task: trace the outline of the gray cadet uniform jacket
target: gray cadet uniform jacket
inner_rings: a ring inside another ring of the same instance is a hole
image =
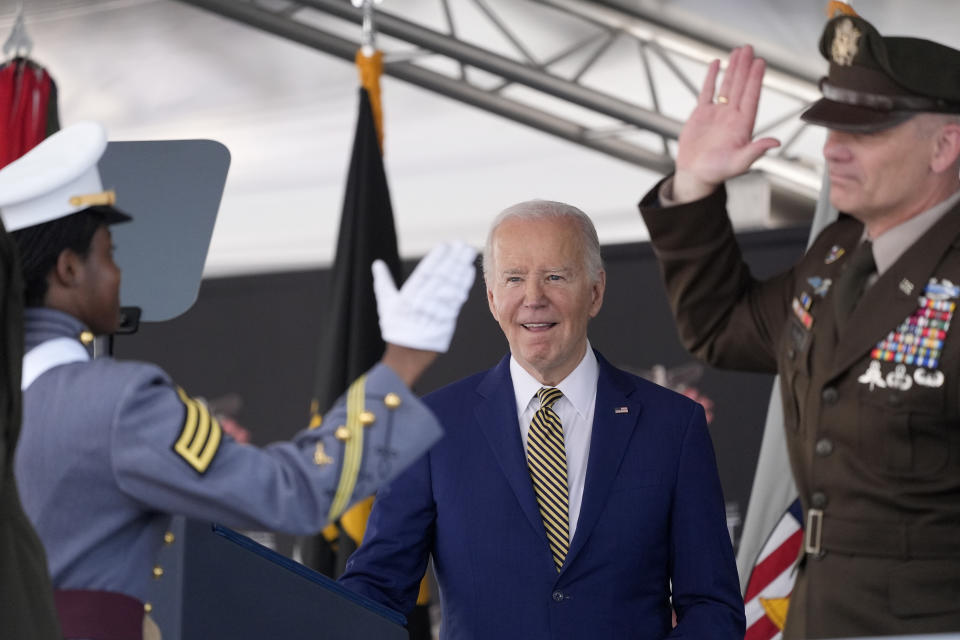
[[[801,558],[783,637],[790,639],[925,633],[960,629],[960,336],[960,329],[951,328],[960,288],[960,206],[948,212],[898,258],[863,295],[841,331],[835,322],[833,288],[863,234],[863,224],[845,215],[822,231],[803,258],[788,272],[764,282],[753,279],[742,260],[725,208],[726,192],[722,189],[699,201],[660,209],[657,186],[639,204],[662,269],[682,341],[693,352],[716,366],[780,373],[787,447],[807,524],[806,541],[814,551]]]
[[[59,589],[89,589],[115,591],[144,601],[156,554],[161,546],[172,513],[210,520],[235,528],[278,530],[298,534],[315,533],[354,501],[369,495],[427,450],[443,433],[436,419],[388,367],[379,364],[354,383],[317,429],[300,432],[293,440],[261,448],[240,444],[224,433],[202,405],[183,393],[160,368],[149,363],[102,359],[58,365],[39,376],[24,392],[24,425],[15,465],[25,509],[46,547],[54,586]],[[55,338],[79,336],[84,327],[72,316],[50,309],[26,309],[26,350]],[[342,425],[351,435],[344,442],[334,436]]]

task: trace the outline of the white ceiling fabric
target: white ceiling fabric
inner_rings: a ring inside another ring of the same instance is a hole
[[[213,276],[315,267],[332,261],[356,114],[357,78],[352,64],[172,0],[25,0],[27,27],[34,44],[32,58],[46,67],[58,83],[62,125],[90,118],[104,123],[112,140],[211,138],[223,143],[231,150],[232,162],[205,273]],[[647,171],[384,76],[385,158],[401,251],[404,256],[421,255],[438,241],[460,238],[479,246],[495,212],[517,201],[538,197],[566,201],[581,207],[594,218],[603,244],[645,239],[646,235],[634,204],[659,176]],[[767,52],[806,64],[812,76],[824,68],[815,47],[824,19],[824,0],[676,0],[637,2],[637,7],[656,8],[689,21],[693,29],[713,29],[720,40],[751,40]],[[920,35],[960,47],[960,2],[950,1],[859,0],[853,6],[885,33]],[[402,15],[434,0],[385,0],[384,9]],[[15,3],[8,2],[0,15],[0,38],[10,31]],[[682,105],[673,116],[682,120],[690,106]]]

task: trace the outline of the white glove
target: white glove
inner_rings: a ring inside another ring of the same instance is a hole
[[[439,244],[423,258],[398,291],[387,265],[381,260],[376,260],[372,266],[374,285],[382,337],[385,342],[411,348],[443,353],[447,351],[454,332],[459,311],[468,294],[475,277],[476,269],[474,263],[477,253],[473,247],[461,242]]]

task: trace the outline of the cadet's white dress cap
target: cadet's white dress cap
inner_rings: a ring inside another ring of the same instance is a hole
[[[113,191],[104,192],[97,164],[107,146],[107,136],[102,124],[87,121],[75,124],[50,136],[23,156],[0,170],[0,215],[7,230],[14,231],[64,217],[91,207],[100,207],[112,214],[120,213],[116,220],[130,218],[110,207],[114,201]]]

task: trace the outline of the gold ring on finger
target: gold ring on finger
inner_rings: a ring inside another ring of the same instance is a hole
[[[716,100],[718,104],[726,105],[729,101],[727,97],[722,95],[718,95]]]

